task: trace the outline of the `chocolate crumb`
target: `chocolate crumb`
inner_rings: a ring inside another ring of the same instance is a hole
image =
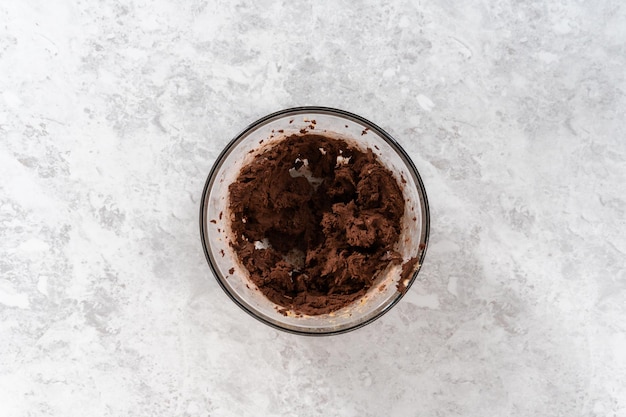
[[[210,219],[210,223],[216,224],[218,222],[216,220],[212,219],[211,221]]]
[[[316,124],[316,120],[314,119],[310,121],[312,122],[311,123],[315,125]]]
[[[223,249],[219,251],[221,252],[220,253],[223,258],[225,255],[225,253]]]
[[[222,220],[223,214],[222,210],[221,212],[220,210],[219,216],[219,220]]]
[[[301,134],[304,134],[308,131],[304,128],[299,131]]]
[[[290,125],[293,121],[293,119],[289,121],[289,123]]]
[[[376,145],[374,145],[374,147],[376,150],[380,150],[378,146]]]
[[[233,267],[231,267],[228,272],[229,272],[230,275],[233,275],[235,271],[235,268]]]
[[[419,249],[422,250],[426,248],[426,244],[424,243],[420,243],[419,245]]]
[[[285,130],[281,129],[277,131],[280,133],[284,133],[284,131]]]

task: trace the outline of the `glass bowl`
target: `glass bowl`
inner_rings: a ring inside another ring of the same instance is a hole
[[[391,136],[376,125],[361,117],[343,110],[321,107],[297,107],[276,112],[262,118],[248,126],[229,143],[219,156],[208,176],[202,195],[200,213],[200,229],[202,245],[209,265],[221,287],[232,300],[244,310],[259,320],[277,329],[304,335],[326,335],[342,333],[361,327],[379,318],[397,303],[415,280],[424,259],[429,235],[429,209],[424,185],[416,168],[407,154]],[[403,257],[402,264],[417,258],[417,264],[408,276],[401,277],[402,265],[392,265],[378,274],[374,284],[364,296],[344,308],[328,314],[310,316],[278,312],[282,307],[275,304],[265,297],[248,278],[248,272],[241,264],[231,245],[231,231],[229,205],[229,186],[238,176],[242,167],[248,163],[263,148],[292,134],[299,134],[302,129],[309,129],[314,119],[314,133],[341,139],[363,151],[370,149],[378,156],[380,162],[392,172],[404,194],[405,208],[401,233],[396,249]]]

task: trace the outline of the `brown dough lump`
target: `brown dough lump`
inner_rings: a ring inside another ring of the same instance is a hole
[[[297,314],[318,315],[336,311],[362,297],[373,284],[378,273],[386,268],[390,262],[400,262],[401,256],[393,250],[399,238],[404,210],[404,196],[391,172],[382,165],[370,148],[363,152],[341,140],[318,134],[305,134],[286,137],[254,157],[252,161],[243,167],[236,181],[229,186],[229,195],[233,236],[232,245],[243,266],[248,270],[250,279],[269,300],[282,307],[281,312],[292,311]]]

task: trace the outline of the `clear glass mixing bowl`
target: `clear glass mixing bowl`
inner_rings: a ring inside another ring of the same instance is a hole
[[[407,154],[391,136],[376,125],[361,117],[343,110],[321,107],[299,107],[279,111],[264,117],[248,126],[229,143],[219,156],[208,176],[201,199],[200,220],[201,241],[208,262],[219,284],[233,301],[252,316],[273,327],[289,332],[308,335],[329,335],[350,331],[370,323],[391,309],[402,297],[405,291],[398,291],[398,284],[408,290],[416,278],[426,253],[429,234],[429,209],[424,185],[416,168]],[[287,313],[283,315],[277,310],[281,307],[268,300],[248,278],[248,272],[241,264],[230,244],[231,240],[228,187],[238,176],[242,167],[248,163],[262,148],[310,126],[315,121],[313,133],[339,138],[363,150],[370,148],[394,175],[405,196],[405,213],[403,219],[402,232],[396,248],[403,258],[403,263],[413,258],[418,258],[418,264],[411,276],[401,283],[401,265],[393,265],[380,273],[375,282],[365,296],[342,309],[329,314],[310,316]]]

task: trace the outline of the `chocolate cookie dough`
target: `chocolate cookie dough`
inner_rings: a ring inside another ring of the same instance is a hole
[[[344,141],[315,134],[291,135],[268,148],[243,167],[237,180],[229,186],[229,192],[233,238],[232,245],[242,264],[249,272],[250,278],[267,298],[287,310],[300,314],[317,315],[336,311],[364,295],[373,284],[377,274],[393,262],[401,262],[401,257],[393,248],[399,238],[404,208],[403,194],[391,172],[381,164],[370,148],[364,153]]]

